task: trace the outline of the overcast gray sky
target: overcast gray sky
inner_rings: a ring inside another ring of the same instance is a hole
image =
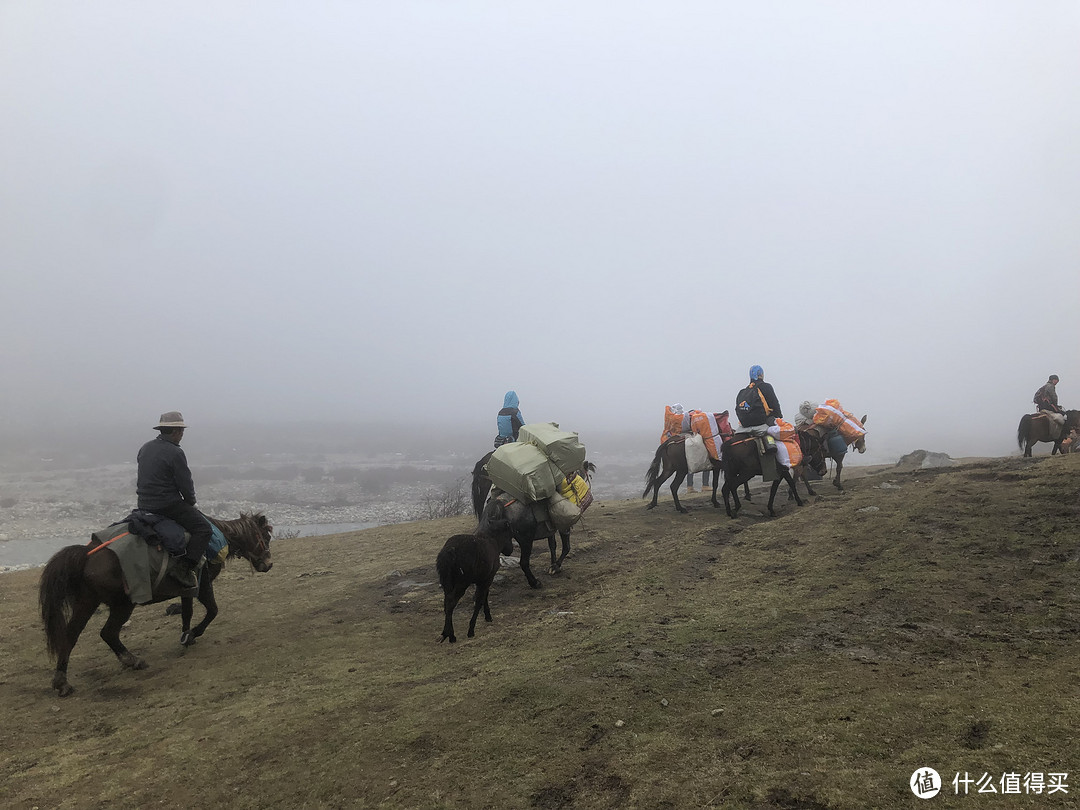
[[[162,410],[179,408],[193,425],[242,419],[422,419],[491,425],[507,388],[518,390],[525,416],[583,432],[609,424],[660,433],[665,402],[710,410],[730,409],[752,363],[761,364],[790,415],[802,400],[833,398],[869,421],[871,447],[997,455],[1014,451],[1016,423],[1051,372],[1065,407],[1080,407],[1077,315],[1080,290],[1080,7],[1074,2],[582,2],[56,3],[5,1],[0,4],[0,418],[9,430],[81,421],[153,423]]]

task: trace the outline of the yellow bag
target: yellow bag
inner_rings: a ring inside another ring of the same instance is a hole
[[[568,499],[583,511],[591,504],[593,500],[588,482],[581,476],[575,473],[568,476],[557,486],[559,494]]]

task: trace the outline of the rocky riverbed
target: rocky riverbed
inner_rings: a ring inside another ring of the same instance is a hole
[[[466,513],[471,509],[469,490],[471,467],[452,460],[401,459],[344,457],[311,463],[283,460],[236,466],[219,465],[194,470],[201,509],[208,514],[228,518],[243,512],[261,511],[273,521],[278,536],[317,534]],[[93,468],[68,468],[45,459],[28,469],[0,468],[0,571],[38,566],[63,545],[86,542],[91,532],[124,518],[135,507],[135,463],[107,465]],[[608,459],[608,475],[593,484],[597,498],[640,497],[638,465]]]

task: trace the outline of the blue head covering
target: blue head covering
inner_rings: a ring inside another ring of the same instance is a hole
[[[764,377],[763,368],[759,365],[753,365],[750,369],[749,374],[751,383]]]
[[[510,408],[517,408],[519,405],[519,398],[515,391],[511,390],[505,394],[503,407]]]

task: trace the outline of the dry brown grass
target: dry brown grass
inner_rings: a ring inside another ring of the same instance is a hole
[[[690,495],[691,515],[676,515],[668,498],[650,513],[642,500],[594,504],[562,572],[532,592],[516,568],[492,588],[493,624],[479,623],[476,638],[440,645],[441,594],[435,582],[434,557],[446,536],[472,527],[468,517],[405,524],[332,537],[280,541],[272,573],[259,576],[233,566],[219,578],[220,617],[196,646],[179,648],[179,621],[159,605],[138,608],[123,638],[152,665],[146,672],[123,671],[97,635],[104,617],[93,618],[73,656],[69,675],[77,693],[64,701],[54,696],[36,609],[36,571],[0,577],[0,708],[3,712],[0,805],[6,807],[473,808],[849,808],[921,806],[906,786],[915,768],[929,765],[943,774],[1072,771],[1069,795],[953,797],[951,785],[926,806],[1076,807],[1080,789],[1078,670],[1080,457],[985,460],[946,470],[882,471],[850,478],[848,495],[826,493],[800,510],[785,503],[778,519],[764,519],[760,497],[735,521]]]

